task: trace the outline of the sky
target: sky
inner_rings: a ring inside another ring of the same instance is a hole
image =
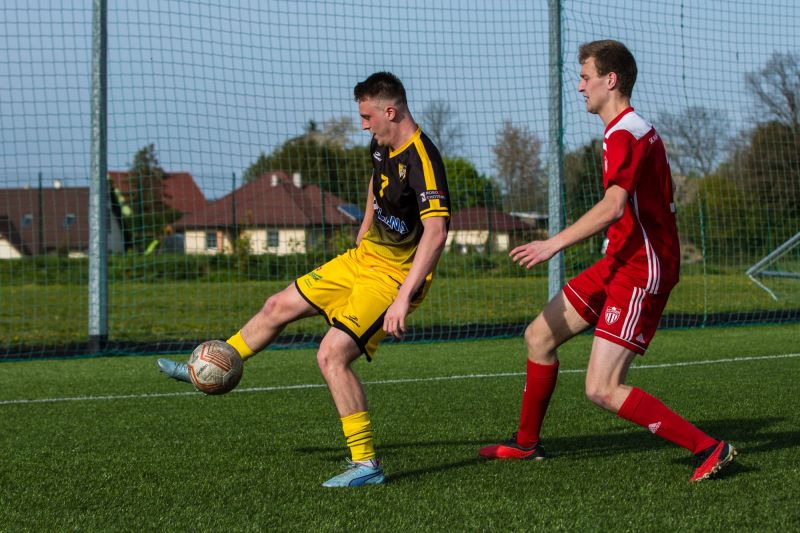
[[[240,177],[257,156],[302,133],[307,123],[348,116],[358,123],[357,105],[352,101],[352,87],[374,71],[389,70],[400,76],[406,86],[412,112],[419,118],[427,102],[442,100],[450,104],[461,135],[455,155],[466,157],[488,176],[494,173],[492,149],[504,120],[527,128],[546,142],[548,135],[548,14],[546,1],[414,0],[395,5],[362,0],[294,1],[225,1],[132,0],[108,3],[108,169],[128,169],[136,150],[153,142],[164,170],[191,172],[208,198],[220,197],[230,190],[233,174]],[[728,119],[732,132],[745,131],[763,117],[743,81],[746,73],[759,71],[774,52],[800,52],[800,2],[793,0],[702,2],[579,1],[563,0],[562,19],[565,139],[568,151],[603,133],[600,118],[586,114],[577,87],[579,67],[575,58],[579,43],[609,37],[625,42],[637,58],[639,73],[632,105],[657,126],[660,112],[678,113],[692,104],[709,107]],[[0,187],[35,186],[40,171],[46,186],[57,179],[70,187],[89,184],[92,16],[91,1],[5,0],[0,7]],[[366,145],[370,134],[359,132],[353,142]]]

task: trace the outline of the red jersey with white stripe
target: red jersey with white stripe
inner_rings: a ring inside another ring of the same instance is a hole
[[[609,123],[605,131],[603,149],[603,181],[605,190],[612,185],[620,186],[628,192],[629,199],[622,217],[609,227],[607,254],[625,265],[626,272],[641,282],[646,292],[652,293],[668,292],[679,280],[680,253],[673,198],[673,183],[664,145],[654,127],[629,107]]]

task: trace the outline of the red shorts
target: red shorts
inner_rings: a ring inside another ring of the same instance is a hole
[[[646,290],[647,280],[626,268],[624,264],[609,257],[605,257],[568,282],[564,288],[565,296],[584,320],[595,326],[595,335],[627,348],[638,354],[644,354],[656,330],[669,296],[669,290],[661,293],[653,293]]]

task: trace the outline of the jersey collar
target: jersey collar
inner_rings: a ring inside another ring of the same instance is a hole
[[[389,158],[392,158],[401,153],[409,146],[415,142],[420,138],[421,134],[421,129],[418,127],[415,132],[408,141],[407,141],[401,146],[395,150],[390,151]]]
[[[606,133],[612,128],[626,115],[634,111],[634,107],[628,107],[621,112],[613,119],[609,123],[605,130]]]

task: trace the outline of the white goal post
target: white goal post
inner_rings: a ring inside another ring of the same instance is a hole
[[[767,287],[756,278],[756,276],[763,277],[796,278],[800,279],[800,272],[790,272],[778,270],[769,270],[770,266],[781,257],[800,244],[800,230],[797,233],[753,265],[746,271],[746,275],[757,285],[769,293],[772,298],[776,300],[778,299],[774,292]]]

